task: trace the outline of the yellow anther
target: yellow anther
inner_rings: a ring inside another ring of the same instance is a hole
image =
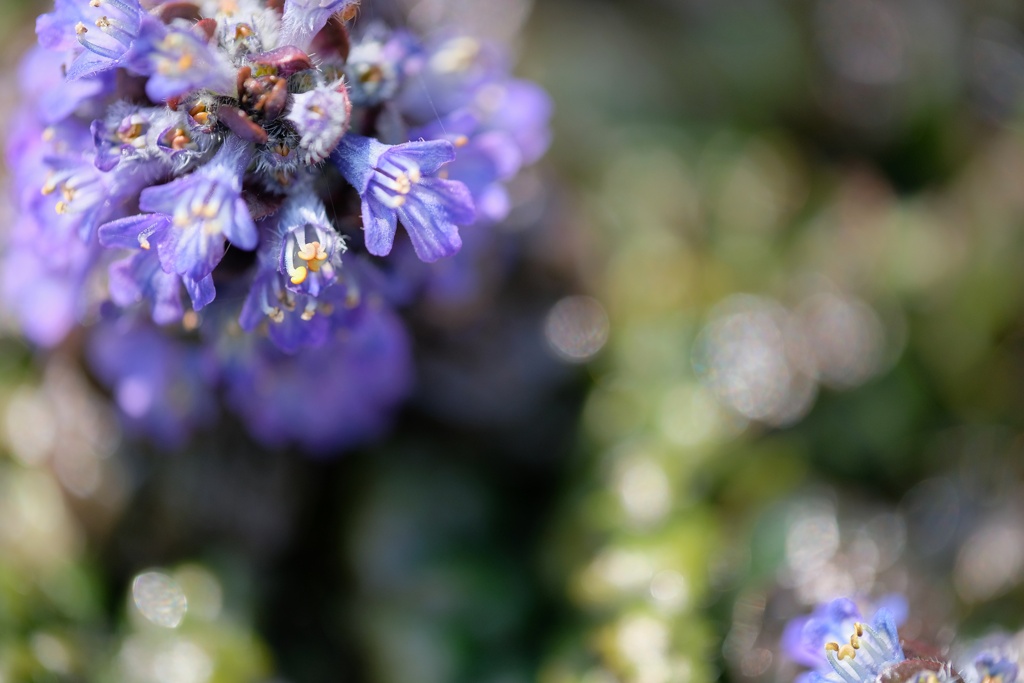
[[[106,28],[110,26],[110,22],[108,17],[104,16],[95,21],[95,25],[99,28]]]
[[[211,219],[217,216],[219,207],[209,203],[201,205],[195,215],[208,219]]]
[[[41,194],[45,196],[53,193],[57,189],[57,184],[52,176],[52,172],[50,177],[48,177],[45,183],[41,189]]]
[[[124,142],[128,142],[140,136],[143,132],[143,125],[140,123],[133,123],[127,130],[117,136]]]
[[[827,642],[825,645],[825,650],[828,651],[839,652],[839,644],[836,642]]]
[[[407,174],[401,172],[395,179],[395,185],[396,183],[395,191],[402,195],[407,195],[411,190],[412,182]]]
[[[90,7],[97,8],[101,6],[101,0],[90,0],[89,5],[90,3]]]
[[[198,314],[193,310],[185,312],[182,319],[182,326],[187,331],[192,331],[198,328],[200,321]]]
[[[52,127],[47,127],[42,134],[42,141],[47,142],[52,141],[56,135],[56,130]]]
[[[850,645],[855,649],[860,649],[860,642],[858,637],[856,633],[853,633],[850,638]]]
[[[844,644],[839,648],[838,655],[838,659],[841,661],[847,658],[855,659],[856,655],[856,651],[852,646],[848,644]]]
[[[284,314],[282,310],[278,308],[273,308],[268,312],[268,316],[273,322],[278,323],[282,323],[284,319]]]
[[[859,622],[855,622],[854,627],[855,632],[858,637],[862,637],[864,634],[864,630],[863,625]]]
[[[83,22],[78,22],[75,26],[75,30],[76,34],[80,36],[88,32],[88,28],[86,26]]]
[[[312,320],[315,316],[316,310],[314,309],[305,309],[300,317],[304,321],[308,321]]]
[[[297,254],[300,259],[309,262],[322,262],[328,258],[327,253],[318,241],[313,241],[304,245],[298,250]]]
[[[458,148],[463,147],[469,143],[469,138],[464,135],[459,135],[453,142],[454,146]]]
[[[183,71],[188,69],[194,64],[194,59],[192,55],[188,53],[181,55],[178,61],[177,65],[179,70]]]
[[[68,204],[64,201],[58,201],[55,206],[55,210],[58,215],[63,215],[67,213],[68,209]]]
[[[308,273],[308,269],[303,266],[298,266],[294,271],[290,279],[291,283],[295,285],[300,285],[307,279]]]

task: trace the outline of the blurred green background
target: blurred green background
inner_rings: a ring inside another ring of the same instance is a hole
[[[12,334],[0,350],[4,456],[0,460],[0,682],[85,681],[184,683],[351,681],[386,683],[662,683],[792,680],[797,670],[776,647],[784,621],[835,595],[907,594],[913,615],[901,633],[948,644],[993,625],[1018,630],[1024,594],[1024,439],[1024,157],[1018,107],[1024,83],[1024,5],[998,0],[542,0],[415,2],[414,17],[451,16],[513,46],[523,75],[543,83],[556,102],[554,147],[515,190],[545,209],[516,212],[502,234],[523,244],[524,264],[512,279],[492,284],[487,312],[436,322],[420,311],[417,328],[443,350],[422,357],[426,386],[386,441],[328,462],[261,450],[229,429],[210,431],[182,453],[168,454],[119,439],[110,408],[66,353],[38,359]],[[14,56],[28,44],[38,5],[2,5],[7,89],[14,99]],[[470,408],[461,381],[502,400]],[[507,361],[517,378],[487,368]]]

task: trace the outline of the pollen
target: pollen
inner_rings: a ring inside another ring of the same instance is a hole
[[[839,652],[839,644],[836,642],[827,642],[825,645],[825,651]]]
[[[303,266],[297,266],[293,272],[290,278],[291,283],[295,285],[301,285],[307,279],[308,273],[308,269]]]
[[[59,215],[65,215],[68,211],[69,207],[67,202],[63,201],[58,201],[55,207],[55,212]]]
[[[78,22],[75,26],[75,31],[78,36],[80,36],[88,32],[88,28],[86,26],[83,22]]]
[[[307,262],[309,269],[314,272],[318,272],[322,262],[328,258],[328,254],[317,240],[304,245],[298,250],[297,254],[300,259]]]
[[[410,194],[412,185],[415,181],[410,179],[409,175],[402,173],[395,178],[395,191],[402,195]]]
[[[851,659],[856,659],[856,650],[852,646],[848,644],[844,644],[839,648],[838,655],[838,659],[841,661],[848,658]]]
[[[89,5],[90,3],[90,7],[97,8],[101,6],[101,0],[90,0]]]
[[[454,147],[460,148],[466,146],[469,142],[469,138],[464,135],[460,135],[453,141]]]

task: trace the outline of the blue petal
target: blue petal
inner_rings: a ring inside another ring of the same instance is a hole
[[[376,256],[386,256],[391,252],[397,228],[397,214],[395,210],[385,206],[374,197],[365,197],[362,203],[362,212],[365,244],[368,252]]]

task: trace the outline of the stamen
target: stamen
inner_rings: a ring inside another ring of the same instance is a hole
[[[297,266],[291,274],[290,281],[295,285],[301,285],[307,279],[308,273],[308,269],[304,266]]]
[[[78,36],[80,36],[88,32],[88,29],[83,22],[78,22],[75,26],[75,31]]]
[[[828,661],[832,669],[847,683],[861,683],[849,670],[840,665],[836,658],[835,651],[830,649],[828,645],[835,645],[836,649],[838,649],[838,643],[830,643],[826,645],[826,653]]]
[[[843,644],[840,648],[838,652],[838,659],[841,661],[847,658],[854,659],[856,656],[856,650],[852,646],[848,644]]]

